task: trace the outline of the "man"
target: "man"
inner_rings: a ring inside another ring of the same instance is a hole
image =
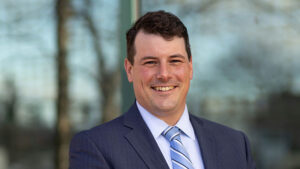
[[[186,98],[193,74],[192,58],[187,30],[181,21],[175,15],[162,11],[147,13],[139,19],[127,33],[127,57],[124,64],[128,79],[133,85],[136,101],[126,113],[114,120],[89,130],[77,134],[72,140],[70,148],[70,169],[175,169],[181,168],[208,169],[254,169],[255,165],[252,159],[247,138],[243,133],[189,114],[186,104]]]

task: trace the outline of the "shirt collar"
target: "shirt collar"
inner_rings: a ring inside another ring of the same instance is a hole
[[[147,125],[155,139],[157,139],[161,134],[164,130],[164,129],[168,127],[168,124],[166,123],[162,120],[158,118],[149,112],[136,101],[137,107],[143,119]]]
[[[189,117],[187,106],[185,106],[185,109],[181,117],[178,122],[177,122],[175,126],[177,126],[182,132],[193,140],[195,140],[195,134],[191,123]]]
[[[137,107],[143,119],[150,130],[155,139],[162,135],[161,134],[168,126],[169,125],[162,120],[158,118],[149,112],[138,103],[138,101],[136,101]],[[179,120],[176,124],[175,126],[177,126],[182,132],[193,140],[195,140],[195,136],[193,128],[191,123],[189,117],[187,106],[186,105],[183,113]]]

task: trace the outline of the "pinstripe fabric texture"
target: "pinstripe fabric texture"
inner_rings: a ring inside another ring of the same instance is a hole
[[[171,158],[173,169],[194,169],[191,161],[188,154],[183,145],[181,141],[180,134],[181,132],[179,128],[175,126],[169,126],[164,130],[162,134],[170,143],[170,150]]]
[[[118,118],[112,121],[91,129],[79,133],[74,136],[70,144],[70,164],[69,169],[170,169],[159,147],[149,129],[143,120],[135,103],[133,104],[129,111]],[[256,169],[255,164],[252,158],[250,148],[249,142],[245,134],[239,131],[234,130],[224,126],[195,116],[190,114],[190,120],[193,126],[200,147],[205,169]]]

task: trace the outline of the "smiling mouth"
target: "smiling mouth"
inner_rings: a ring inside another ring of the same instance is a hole
[[[159,86],[155,87],[150,87],[156,91],[160,91],[164,92],[169,91],[177,87],[175,86]]]

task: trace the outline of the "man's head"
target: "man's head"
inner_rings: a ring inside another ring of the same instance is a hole
[[[149,12],[137,20],[135,24],[129,29],[126,35],[127,43],[127,59],[132,63],[130,64],[134,64],[134,56],[136,52],[135,46],[134,44],[136,36],[138,32],[143,31],[146,33],[159,35],[166,39],[168,39],[172,38],[176,36],[179,37],[183,37],[187,54],[188,54],[188,58],[190,59],[191,55],[191,51],[190,47],[188,34],[187,30],[185,26],[180,20],[178,17],[170,13],[163,11],[159,11],[155,12]]]
[[[124,63],[125,68],[129,82],[133,82],[134,92],[137,100],[144,108],[157,117],[163,120],[170,125],[174,125],[178,120],[184,110],[186,102],[186,98],[193,74],[192,59],[188,42],[188,38],[186,28],[176,16],[162,11],[148,13],[137,21],[137,22],[128,32],[127,37],[129,53],[128,57]]]

